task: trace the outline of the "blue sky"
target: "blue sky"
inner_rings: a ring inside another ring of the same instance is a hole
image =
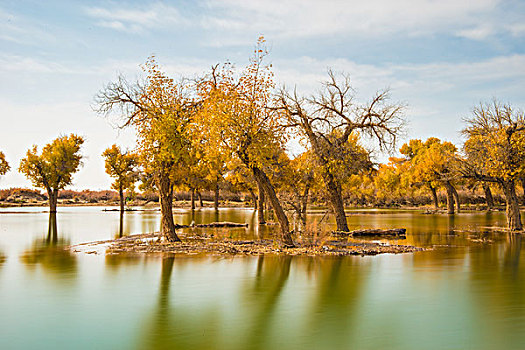
[[[347,72],[352,76],[359,100],[367,100],[378,89],[390,87],[393,100],[407,102],[408,131],[405,139],[435,136],[460,144],[462,120],[476,103],[496,98],[520,108],[525,106],[525,1],[479,0],[475,1],[449,0],[436,1],[388,0],[348,1],[263,0],[153,1],[17,1],[1,0],[0,5],[0,103],[1,107],[0,147],[14,170],[0,178],[0,188],[31,185],[17,170],[19,161],[32,144],[43,145],[59,135],[74,132],[86,137],[84,166],[75,177],[73,188],[108,189],[111,181],[105,174],[101,152],[114,143],[132,148],[134,141],[133,132],[117,130],[91,110],[90,105],[97,91],[120,72],[132,78],[140,74],[140,65],[153,53],[166,71],[174,76],[200,74],[213,64],[228,60],[239,65],[245,65],[259,34],[265,35],[271,52],[270,57],[279,83],[294,86],[306,94],[314,92],[326,75],[327,68]]]

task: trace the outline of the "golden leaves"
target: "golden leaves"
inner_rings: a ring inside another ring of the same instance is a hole
[[[26,158],[21,159],[19,170],[31,180],[35,186],[47,189],[61,189],[70,184],[72,180],[72,176],[78,169],[81,164],[82,155],[79,153],[81,145],[84,143],[84,139],[80,136],[71,133],[69,136],[63,136],[54,140],[42,148],[42,153],[38,156],[38,150],[36,145],[27,151]]]
[[[4,153],[0,151],[0,175],[4,175],[10,170],[10,166],[8,162],[6,161]]]

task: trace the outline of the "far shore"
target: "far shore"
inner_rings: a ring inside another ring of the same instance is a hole
[[[438,209],[431,205],[411,206],[394,205],[390,206],[357,206],[347,207],[345,211],[357,211],[361,210],[368,211],[394,210],[423,211],[428,214],[446,214],[446,207],[442,206]],[[100,207],[111,207],[110,211],[118,210],[120,204],[116,201],[101,201],[91,202],[66,199],[59,199],[58,203],[58,207],[83,207],[87,206]],[[20,201],[0,201],[0,208],[31,207],[46,207],[49,205],[47,200],[28,199]],[[148,209],[160,209],[160,204],[156,201],[135,200],[127,203],[125,210],[130,211],[147,208]],[[483,205],[464,205],[460,212],[499,211],[504,211],[505,207],[502,205],[489,209]],[[249,202],[226,200],[228,201],[221,201],[219,208],[239,208],[254,209],[253,204]],[[173,208],[191,209],[191,202],[187,200],[173,201]],[[203,201],[203,205],[197,204],[195,209],[210,208],[214,208],[214,202],[210,201]],[[327,211],[326,207],[322,205],[311,205],[308,209],[309,212],[314,211]]]

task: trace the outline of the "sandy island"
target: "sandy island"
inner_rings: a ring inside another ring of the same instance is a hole
[[[108,255],[119,254],[151,254],[168,253],[180,255],[226,255],[233,256],[262,255],[266,254],[285,255],[322,256],[374,255],[386,253],[396,254],[423,251],[428,249],[407,245],[402,245],[379,242],[367,242],[337,235],[328,235],[318,242],[303,242],[296,240],[297,247],[293,248],[281,247],[277,241],[271,239],[251,240],[241,240],[223,239],[214,235],[189,233],[180,235],[182,242],[168,242],[158,233],[150,233],[127,236],[112,240],[91,242],[74,245],[68,247],[71,251],[92,254],[104,254]]]

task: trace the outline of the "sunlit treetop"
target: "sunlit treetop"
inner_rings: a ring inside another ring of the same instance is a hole
[[[489,180],[510,180],[525,176],[525,119],[523,111],[515,109],[511,106],[494,101],[489,104],[481,104],[474,109],[472,117],[466,119],[467,127],[462,131],[467,138],[463,148],[468,160],[462,170],[468,177],[472,175]]]
[[[116,180],[112,184],[112,188],[116,190],[126,189],[133,185],[138,178],[137,168],[138,162],[138,158],[136,154],[126,151],[122,153],[121,148],[114,144],[103,152],[102,155],[105,159],[105,165],[106,173]]]
[[[457,159],[457,149],[455,145],[446,141],[442,141],[437,138],[432,137],[423,142],[417,139],[410,140],[408,144],[404,144],[399,151],[406,156],[408,166],[406,170],[406,175],[409,176],[411,183],[436,182],[436,181],[451,180],[453,176],[454,165]]]
[[[374,178],[374,182],[377,189],[377,196],[380,198],[386,198],[394,196],[392,195],[403,196],[409,194],[413,189],[410,185],[410,178],[408,175],[410,166],[409,162],[402,158],[390,157],[388,163],[384,164],[380,164],[376,174]]]
[[[189,146],[187,128],[196,107],[192,94],[192,84],[187,80],[183,79],[176,81],[165,74],[156,62],[154,57],[150,57],[142,67],[145,77],[142,81],[131,83],[121,76],[114,82],[107,84],[95,98],[95,109],[98,113],[108,116],[116,114],[119,120],[120,127],[132,126],[136,129],[138,138],[137,142],[140,158],[146,172],[153,172],[161,168],[166,169],[170,168],[184,157]]]
[[[40,155],[38,154],[38,150],[36,145],[31,149],[27,151],[26,158],[22,159],[19,167],[19,171],[26,175],[32,182],[34,186],[48,189],[54,189],[59,190],[72,183],[72,175],[80,168],[82,155],[80,153],[81,146],[85,140],[80,136],[71,133],[71,135],[59,137],[44,147]]]
[[[285,141],[283,132],[279,127],[279,116],[269,108],[272,98],[272,90],[274,86],[273,75],[270,65],[264,65],[264,59],[268,52],[264,46],[264,39],[260,38],[255,49],[249,65],[238,73],[230,63],[214,67],[211,72],[199,85],[199,94],[203,102],[198,123],[201,127],[209,146],[218,152],[234,157],[238,157],[247,165],[259,165],[264,164],[267,157],[271,157],[272,153]]]
[[[185,81],[176,82],[163,73],[152,57],[142,66],[147,75],[143,91],[139,99],[142,108],[134,119],[133,124],[137,127],[139,148],[142,160],[147,170],[153,170],[162,163],[175,163],[185,156],[189,146],[187,128],[192,116],[193,103],[189,96],[189,89]]]

